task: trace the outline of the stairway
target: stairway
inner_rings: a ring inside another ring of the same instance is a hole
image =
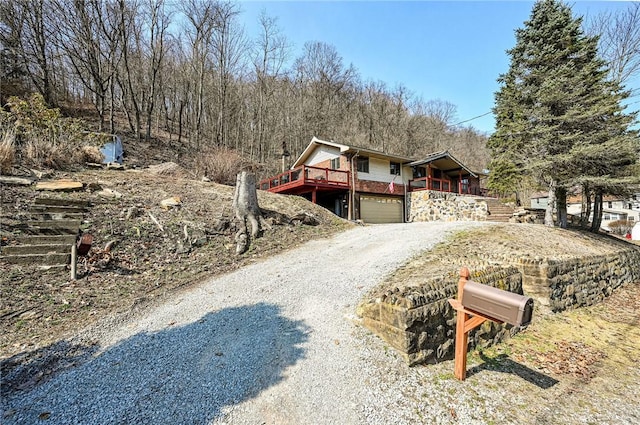
[[[495,222],[509,222],[509,219],[513,216],[514,208],[510,206],[504,204],[497,199],[493,198],[485,198],[484,201],[486,201],[489,214],[486,221]]]
[[[69,263],[71,252],[71,247],[76,241],[84,214],[89,206],[88,201],[53,198],[37,198],[29,210],[29,218],[12,228],[20,234],[11,239],[11,244],[1,247],[0,260],[8,263],[26,265],[33,264],[52,267],[64,267]]]

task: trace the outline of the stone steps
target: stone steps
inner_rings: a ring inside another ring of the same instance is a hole
[[[1,259],[5,262],[11,264],[31,265],[54,266],[60,266],[68,264],[70,259],[70,252],[68,253],[29,254],[21,255],[3,255]]]
[[[72,200],[60,198],[37,198],[24,218],[16,218],[18,225],[11,225],[13,229],[19,231],[20,235],[12,237],[12,244],[2,247],[0,259],[10,264],[37,265],[52,267],[64,267],[69,263],[72,244],[76,243],[83,217],[89,206],[89,202],[82,200]]]
[[[507,205],[503,204],[497,199],[485,199],[487,206],[489,214],[487,221],[494,222],[509,222],[509,220],[513,215],[515,209]]]

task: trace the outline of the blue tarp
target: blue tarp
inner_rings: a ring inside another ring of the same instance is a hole
[[[106,143],[100,150],[104,157],[103,162],[104,164],[113,163],[123,164],[124,156],[124,152],[122,142],[118,135],[113,135],[113,139],[112,142]]]

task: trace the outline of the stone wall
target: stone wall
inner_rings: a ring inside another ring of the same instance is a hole
[[[617,288],[627,283],[640,281],[640,249],[628,249],[615,254],[562,260],[535,258],[518,259],[514,265],[522,272],[525,293],[536,298],[538,302],[548,305],[552,311],[561,311],[571,307],[592,305],[601,301],[608,296]]]
[[[391,289],[360,304],[357,313],[363,320],[363,324],[399,351],[410,365],[441,360],[453,357],[454,351],[455,323],[455,312],[446,300],[457,296],[458,277],[455,273],[444,277],[433,278],[418,286]],[[522,286],[521,275],[515,267],[489,267],[472,273],[471,280],[522,294]],[[510,325],[499,325],[491,322],[486,323],[469,334],[470,347],[490,345],[503,339],[505,335],[515,331]]]
[[[408,221],[413,222],[436,221],[487,221],[488,211],[486,202],[478,201],[474,198],[469,196],[462,196],[452,193],[424,190],[418,191],[410,192],[408,198]]]
[[[548,306],[554,311],[559,311],[572,307],[591,305],[601,301],[622,285],[640,281],[640,249],[628,248],[614,254],[570,259],[523,258],[511,259],[506,257],[501,261],[504,266],[494,265],[476,266],[471,275],[471,280],[532,297],[536,303]],[[396,287],[365,299],[358,307],[357,313],[363,320],[363,325],[378,335],[399,351],[410,365],[452,358],[454,350],[455,324],[454,311],[446,300],[456,296],[458,279],[457,274],[451,274],[444,277],[432,278],[418,286]],[[482,326],[469,334],[469,348],[486,346],[500,341],[508,335],[515,333],[519,329],[486,321]]]

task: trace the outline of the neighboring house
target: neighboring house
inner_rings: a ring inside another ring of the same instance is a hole
[[[546,209],[548,204],[548,191],[546,192],[538,192],[534,193],[531,197],[531,208],[536,209]]]
[[[624,220],[631,222],[640,222],[640,192],[634,194],[628,198],[617,196],[605,196],[603,200],[603,214],[601,228],[609,231],[608,224],[615,221]],[[575,216],[580,216],[582,209],[582,196],[569,196],[567,199],[567,214]],[[547,202],[547,193],[540,192],[531,196],[531,206],[534,208],[546,208]],[[590,210],[593,211],[593,203]],[[593,217],[592,212],[589,221]]]
[[[319,139],[314,137],[290,170],[260,182],[260,189],[276,193],[300,195],[331,210],[340,217],[351,219],[360,219],[369,223],[405,222],[405,209],[407,192],[427,189],[465,194],[480,193],[478,176],[446,152],[431,155],[420,161],[409,158]]]

